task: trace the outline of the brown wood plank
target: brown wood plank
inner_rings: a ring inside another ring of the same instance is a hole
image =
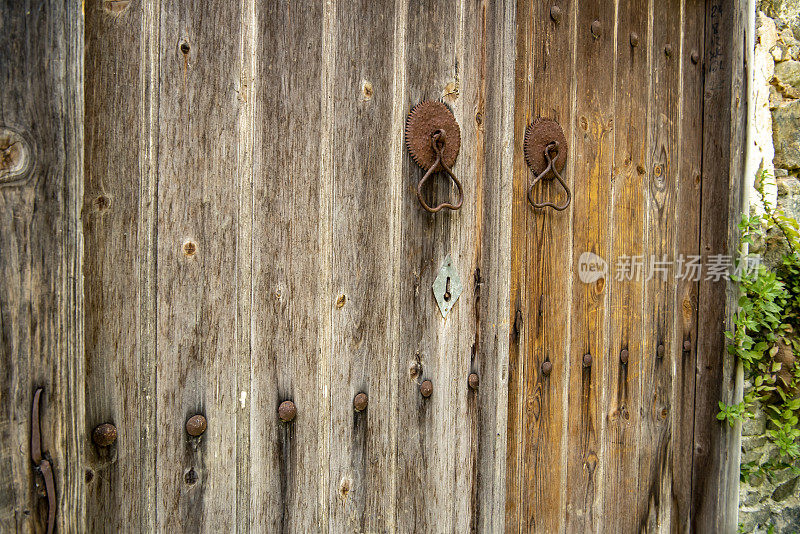
[[[167,530],[230,530],[237,520],[229,505],[237,499],[237,464],[236,423],[240,405],[237,378],[237,249],[239,185],[238,152],[240,96],[236,88],[241,75],[239,35],[241,18],[240,5],[199,2],[162,2],[159,17],[159,42],[157,244],[157,437],[150,443],[157,448],[157,528]],[[189,438],[184,427],[188,418],[200,412],[208,419],[208,430],[198,438]]]
[[[391,314],[396,311],[390,305],[395,285],[392,243],[394,181],[403,178],[393,167],[393,151],[401,148],[392,138],[403,131],[393,122],[395,41],[392,37],[396,26],[394,8],[389,4],[361,0],[336,4],[332,45],[336,59],[330,82],[329,92],[335,96],[332,115],[325,118],[330,128],[330,173],[325,177],[332,182],[333,195],[332,234],[332,294],[322,296],[326,310],[333,310],[330,391],[331,426],[329,507],[332,532],[377,532],[391,530],[394,522],[393,454],[394,446],[391,425],[395,412],[392,394]],[[367,395],[368,407],[362,412],[354,410],[354,397],[361,392]]]
[[[522,148],[526,126],[540,116],[560,122],[568,141],[572,134],[573,59],[575,27],[573,2],[563,1],[552,4],[562,12],[557,23],[551,16],[551,6],[545,2],[517,2],[517,63],[516,70],[512,261],[509,409],[508,414],[508,468],[506,521],[508,530],[553,532],[562,529],[565,484],[563,439],[568,363],[568,335],[571,250],[571,208],[562,212],[532,208],[527,199],[527,191],[534,176],[525,162]],[[563,193],[554,182],[540,185],[534,196],[538,202],[563,199]],[[574,188],[574,171],[570,163],[565,169],[567,183]],[[550,375],[545,377],[541,370],[545,360],[553,365]],[[572,160],[575,148],[568,146],[568,157]]]
[[[680,122],[679,92],[680,88],[680,2],[676,0],[654,2],[652,10],[652,32],[648,47],[650,55],[651,79],[648,136],[649,166],[643,180],[646,236],[643,250],[647,266],[644,290],[641,375],[642,393],[637,510],[637,529],[652,533],[670,523],[672,501],[671,461],[673,394],[673,371],[676,355],[672,335],[674,324],[675,283],[672,265],[676,248],[675,225],[679,165],[677,148]]]
[[[613,75],[615,7],[612,3],[582,3],[577,6],[576,47],[576,82],[571,150],[574,158],[573,240],[572,244],[573,258],[577,259],[586,251],[608,259],[610,251],[610,202],[613,141]],[[566,524],[566,531],[594,532],[603,519],[600,514],[605,481],[598,469],[603,446],[604,370],[610,350],[607,337],[608,273],[590,283],[583,283],[575,276],[572,286],[568,382],[567,467]],[[587,365],[586,354],[591,355],[591,364]]]
[[[323,101],[333,97],[320,91],[323,72],[323,54],[334,54],[329,50],[323,52],[323,20],[330,15],[319,1],[300,9],[285,1],[257,4],[255,88],[252,249],[252,380],[247,402],[251,416],[250,479],[251,528],[271,532],[310,532],[321,528],[320,491],[326,491],[321,482],[320,434],[328,403],[319,384],[328,384],[328,377],[319,375],[330,353],[321,345],[325,318],[333,307],[323,242],[328,237],[321,229],[330,215],[323,209],[332,175],[320,165],[325,143],[323,133]],[[290,423],[281,422],[276,415],[279,404],[287,399],[295,402],[298,416]]]
[[[153,201],[149,168],[153,165],[148,143],[150,133],[149,100],[151,61],[147,61],[153,27],[144,4],[97,2],[86,5],[86,154],[85,201],[83,211],[85,243],[84,270],[85,283],[86,423],[84,434],[88,439],[96,425],[109,422],[117,426],[117,442],[109,447],[100,447],[86,439],[87,485],[87,528],[92,531],[108,529],[118,531],[132,525],[152,528],[155,520],[154,494],[155,466],[146,458],[154,458],[154,448],[148,446],[153,432],[155,368],[152,353],[154,335],[150,286],[153,280]]]
[[[700,226],[700,249],[705,259],[714,254],[732,255],[737,250],[743,168],[745,104],[744,47],[746,3],[729,0],[708,0],[705,9],[702,197]],[[736,393],[735,364],[726,352],[723,331],[729,328],[737,300],[735,287],[731,284],[702,280],[699,289],[697,362],[692,485],[692,532],[735,531],[738,501],[739,455],[740,428],[732,428],[716,420],[718,401],[733,402]]]
[[[609,354],[603,380],[606,391],[606,413],[605,452],[603,456],[605,495],[603,506],[604,529],[610,532],[634,532],[638,526],[634,515],[629,512],[635,508],[638,497],[640,436],[642,397],[642,363],[646,360],[642,336],[643,281],[630,266],[642,259],[645,236],[645,193],[643,185],[650,158],[647,143],[647,127],[650,79],[649,45],[650,23],[648,0],[623,0],[618,5],[615,61],[614,114],[614,152],[612,172],[612,252],[608,263],[614,274],[609,277],[611,306],[608,318],[610,322]]]
[[[702,66],[704,19],[704,3],[700,0],[684,0],[681,54],[682,70],[681,81],[681,122],[678,147],[680,151],[678,193],[676,208],[676,260],[699,255],[700,207],[702,148],[702,103],[703,99]],[[674,345],[675,367],[672,421],[673,434],[672,455],[672,513],[670,525],[673,532],[687,532],[689,528],[691,500],[691,460],[693,446],[695,394],[695,344],[697,337],[698,282],[692,277],[678,280],[677,293],[673,312],[676,316]]]
[[[42,2],[5,2],[0,8],[2,56],[0,60],[0,216],[0,432],[0,530],[4,532],[46,532],[49,504],[39,494],[45,487],[31,460],[31,408],[35,389],[45,388],[40,402],[42,449],[53,468],[56,495],[55,526],[57,532],[85,531],[84,430],[83,292],[81,264],[83,242],[80,217],[83,198],[83,79],[84,21],[79,2],[46,1]]]

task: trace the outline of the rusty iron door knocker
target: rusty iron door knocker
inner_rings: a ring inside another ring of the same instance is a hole
[[[423,208],[430,213],[436,213],[444,208],[459,210],[463,203],[463,186],[451,169],[455,162],[460,148],[460,129],[451,110],[444,103],[437,101],[425,101],[413,107],[406,120],[405,136],[407,148],[414,161],[426,171],[418,183],[416,189],[418,199]],[[453,203],[445,202],[433,207],[429,206],[423,197],[422,190],[426,182],[437,172],[444,172],[455,183],[457,190],[457,201]]]
[[[42,454],[42,445],[40,419],[40,399],[43,388],[39,387],[34,393],[31,416],[31,445],[30,452],[32,461],[36,469],[42,476],[44,483],[44,488],[48,504],[47,534],[52,534],[55,522],[56,502],[55,487],[53,471],[51,462]]]
[[[526,129],[524,144],[524,153],[526,162],[530,168],[536,175],[527,192],[527,199],[533,207],[541,209],[549,207],[557,211],[563,211],[568,207],[571,201],[571,191],[561,175],[566,162],[567,145],[563,130],[557,122],[552,120],[539,118],[529,125]],[[551,202],[536,203],[532,195],[535,185],[543,180],[551,181],[554,177],[563,188],[566,194],[566,200],[561,205]]]

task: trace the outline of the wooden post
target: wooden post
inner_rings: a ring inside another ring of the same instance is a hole
[[[84,421],[83,357],[82,252],[81,212],[83,183],[83,62],[84,25],[80,1],[49,0],[42,2],[5,2],[0,7],[0,88],[0,231],[0,412],[0,531],[44,532],[47,527],[48,501],[39,495],[45,486],[30,457],[32,400],[36,388],[44,388],[41,400],[41,436],[44,455],[52,465],[55,481],[56,529],[60,532],[82,531],[85,501],[82,456]]]
[[[746,3],[732,0],[713,0],[706,3],[705,79],[703,134],[703,175],[700,240],[701,252],[705,259],[717,254],[734,255],[738,245],[737,224],[741,214],[741,197],[745,127],[746,82],[744,78]],[[723,330],[730,327],[737,300],[735,287],[731,284],[703,281],[699,289],[698,332],[692,501],[692,532],[735,532],[738,503],[740,428],[732,428],[716,420],[717,401],[733,402],[736,386],[734,360],[727,352]]]

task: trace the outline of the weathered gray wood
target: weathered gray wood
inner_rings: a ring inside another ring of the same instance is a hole
[[[574,2],[554,2],[563,14],[559,23],[550,18],[551,5],[541,2],[518,2],[516,89],[514,109],[514,162],[511,312],[509,409],[508,414],[508,492],[506,520],[508,530],[552,532],[563,530],[564,516],[556,511],[563,509],[566,489],[565,411],[568,364],[568,329],[572,255],[570,245],[572,208],[562,212],[532,208],[526,193],[534,176],[524,160],[523,145],[526,126],[538,117],[553,119],[561,125],[568,140],[572,137],[572,116],[575,33]],[[538,185],[533,197],[538,201],[560,202],[565,194],[555,182],[545,182]],[[570,187],[574,187],[574,169],[568,164],[564,174]],[[550,376],[544,376],[541,370],[545,360],[553,364]],[[568,141],[567,153],[571,160],[574,148]]]
[[[237,263],[239,180],[238,157],[240,94],[236,89],[241,74],[239,37],[241,6],[227,3],[166,1],[159,4],[158,65],[158,163],[156,241],[157,259],[156,294],[156,435],[151,445],[156,447],[156,505],[159,530],[219,531],[231,529],[236,520],[230,505],[237,497],[236,423],[240,408],[240,392],[237,382]],[[185,431],[185,421],[198,412],[206,417],[209,429],[201,436],[193,439]]]
[[[32,465],[30,448],[32,399],[36,388],[42,387],[41,422],[43,450],[53,465],[56,494],[56,528],[58,532],[84,531],[85,493],[83,452],[84,438],[83,292],[81,271],[82,237],[80,217],[83,194],[83,77],[84,25],[80,2],[49,1],[41,3],[21,2],[0,4],[0,45],[3,51],[0,61],[0,227],[0,397],[0,529],[5,532],[44,532],[47,525],[47,502],[36,489],[44,484]]]
[[[86,438],[98,424],[111,422],[119,431],[115,445],[99,448],[88,438],[85,442],[87,470],[87,528],[92,531],[122,530],[133,524],[144,530],[155,527],[155,448],[150,446],[155,433],[155,368],[153,314],[155,302],[151,288],[155,275],[154,253],[153,151],[149,141],[152,130],[153,62],[148,60],[153,37],[152,4],[96,2],[86,5],[86,167],[83,218],[85,241],[84,275],[85,279],[86,391]]]
[[[606,427],[603,439],[606,445],[602,456],[605,491],[603,503],[603,527],[608,532],[635,532],[639,526],[637,517],[631,511],[639,499],[639,453],[652,445],[648,442],[641,442],[642,408],[642,370],[644,362],[648,361],[642,337],[644,290],[642,282],[633,272],[619,272],[618,263],[638,261],[644,255],[645,237],[645,178],[651,157],[647,145],[647,126],[650,82],[650,14],[647,0],[628,0],[618,3],[614,81],[614,150],[611,187],[612,243],[609,267],[616,271],[609,279],[610,303],[609,353],[603,381],[606,392]]]
[[[330,236],[324,225],[329,225],[332,177],[327,161],[326,106],[334,97],[324,80],[334,59],[331,51],[326,51],[327,40],[321,38],[332,7],[316,1],[298,9],[286,1],[257,4],[255,37],[256,41],[253,196],[252,237],[252,304],[252,331],[251,386],[246,399],[250,415],[250,529],[274,532],[305,532],[321,530],[327,518],[322,515],[321,499],[327,500],[323,476],[327,453],[322,447],[329,409],[330,351],[330,315],[335,301],[330,294]],[[277,418],[278,405],[291,399],[297,407],[297,418],[287,424]]]
[[[456,482],[459,458],[456,453],[456,438],[467,429],[457,412],[458,400],[467,394],[466,374],[470,365],[470,346],[474,336],[471,314],[474,292],[474,243],[461,247],[470,239],[466,234],[473,229],[477,197],[477,183],[463,173],[476,147],[464,141],[465,129],[469,127],[461,108],[454,110],[462,132],[461,154],[452,171],[464,180],[465,207],[456,212],[444,210],[435,215],[424,212],[412,190],[421,177],[421,170],[407,154],[403,154],[402,179],[405,186],[400,193],[399,221],[401,237],[395,248],[397,259],[398,304],[396,326],[399,330],[397,388],[397,527],[420,531],[459,530],[465,518],[456,514],[452,496],[462,488]],[[405,4],[403,17],[405,66],[402,97],[407,111],[419,101],[443,98],[446,103],[459,106],[459,85],[465,76],[456,64],[463,37],[459,35],[459,2],[448,0],[443,2],[424,1]],[[435,302],[431,286],[447,254],[451,254],[465,290],[447,320],[442,319]],[[440,201],[454,194],[452,186],[440,177],[427,192],[429,202]],[[423,380],[432,380],[434,393],[427,399],[420,394],[419,387]]]
[[[702,192],[700,250],[705,258],[715,254],[732,255],[738,247],[738,221],[740,217],[744,143],[744,109],[746,104],[744,72],[745,3],[728,0],[708,0],[705,7],[705,22]],[[692,505],[691,530],[697,532],[714,531],[735,532],[738,503],[739,457],[740,428],[733,428],[715,419],[719,401],[733,403],[735,391],[735,371],[733,359],[726,353],[723,330],[729,328],[737,301],[735,287],[729,283],[702,280],[699,289],[696,394],[695,406]]]
[[[329,529],[333,532],[381,532],[395,529],[395,436],[391,430],[397,413],[393,392],[397,369],[391,330],[396,288],[394,271],[400,258],[393,253],[393,229],[397,223],[395,194],[408,194],[408,188],[401,190],[394,184],[403,179],[392,153],[401,149],[395,138],[402,135],[401,117],[393,115],[395,93],[395,31],[397,27],[395,6],[363,0],[335,4],[332,41],[336,53],[328,91],[335,96],[332,115],[325,117],[329,131],[329,165],[325,177],[332,185],[332,292],[323,296],[326,311],[333,310],[330,391],[331,444],[330,449]],[[360,391],[368,395],[368,407],[362,412],[354,411],[353,400]]]

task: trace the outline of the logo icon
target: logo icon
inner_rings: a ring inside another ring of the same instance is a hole
[[[578,265],[578,275],[581,282],[588,284],[595,282],[606,275],[608,271],[608,265],[606,261],[596,254],[587,251],[582,253],[579,258]]]

